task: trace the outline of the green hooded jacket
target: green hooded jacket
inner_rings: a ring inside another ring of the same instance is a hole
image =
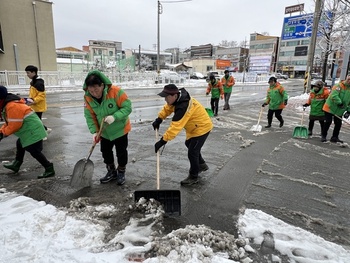
[[[125,92],[120,87],[112,85],[111,81],[102,73],[99,71],[95,70],[90,72],[89,72],[85,80],[92,74],[98,76],[104,84],[104,88],[101,102],[99,103],[89,92],[84,81],[83,89],[85,92],[84,98],[85,102],[84,114],[90,133],[93,134],[99,131],[102,120],[111,114],[115,119],[114,123],[104,125],[101,137],[112,141],[126,134],[131,130],[131,126],[129,116],[132,111],[132,105]]]
[[[274,85],[268,87],[270,88],[268,89],[266,98],[265,103],[269,105],[269,109],[273,110],[284,109],[285,107],[285,103],[288,99],[288,95],[283,86],[278,82]]]
[[[323,107],[323,110],[330,113],[338,116],[342,116],[343,115],[345,111],[350,111],[350,85],[349,85],[345,83],[347,82],[343,81],[333,86],[331,93],[327,99],[326,102]]]

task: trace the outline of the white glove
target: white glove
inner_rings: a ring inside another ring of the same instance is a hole
[[[115,118],[111,115],[110,115],[106,117],[104,121],[109,124],[113,123],[115,120]]]
[[[98,143],[99,143],[101,139],[96,132],[95,134],[94,132],[93,137],[93,143],[97,144]]]
[[[34,100],[30,98],[24,98],[25,101],[27,105],[32,105],[34,102]]]

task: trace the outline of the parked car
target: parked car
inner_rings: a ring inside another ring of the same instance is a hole
[[[198,72],[193,72],[193,74],[191,74],[190,79],[205,79],[205,77],[202,73]]]
[[[314,85],[316,81],[321,80],[322,80],[322,76],[315,76],[311,79],[311,83],[309,84]],[[332,87],[332,79],[328,78],[324,81],[326,87]],[[339,82],[339,79],[337,78],[334,83],[335,84]]]
[[[159,76],[158,84],[159,83],[184,83],[185,78],[181,76],[177,73],[173,71],[167,70],[161,70]]]
[[[207,73],[206,81],[209,82],[209,79],[210,75],[214,75],[217,80],[220,80],[221,78],[221,77],[217,71],[211,71]]]
[[[287,80],[289,78],[288,75],[283,74],[279,73],[276,73],[274,74],[277,79],[283,79]]]

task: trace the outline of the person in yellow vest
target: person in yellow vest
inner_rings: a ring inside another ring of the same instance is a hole
[[[175,84],[169,84],[163,87],[165,88],[158,95],[165,98],[166,103],[158,114],[158,116],[152,124],[154,130],[159,129],[161,123],[169,116],[174,113],[170,125],[161,138],[155,145],[155,152],[157,153],[161,147],[171,140],[173,140],[184,128],[186,131],[186,139],[185,144],[188,149],[187,155],[190,163],[190,168],[188,177],[181,181],[181,185],[192,185],[199,182],[199,173],[208,170],[209,168],[201,154],[201,150],[213,126],[212,122],[205,109],[196,99],[192,98],[184,88],[178,89]]]
[[[223,78],[221,80],[222,86],[223,84],[224,96],[224,105],[223,110],[230,110],[229,100],[232,92],[232,88],[235,83],[234,77],[229,75],[229,70],[225,70],[224,73],[225,74]]]
[[[25,98],[26,104],[30,106],[33,109],[40,119],[42,119],[42,117],[43,113],[47,111],[46,93],[44,80],[40,77],[38,75],[38,69],[37,67],[32,65],[28,65],[25,69],[28,78],[31,79],[29,93],[29,98]],[[44,125],[45,130],[48,132],[52,131]],[[46,138],[45,136],[44,141]]]

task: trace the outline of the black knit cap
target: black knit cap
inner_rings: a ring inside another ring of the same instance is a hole
[[[7,93],[7,88],[3,86],[0,86],[0,99],[4,99],[7,97],[8,91]]]

